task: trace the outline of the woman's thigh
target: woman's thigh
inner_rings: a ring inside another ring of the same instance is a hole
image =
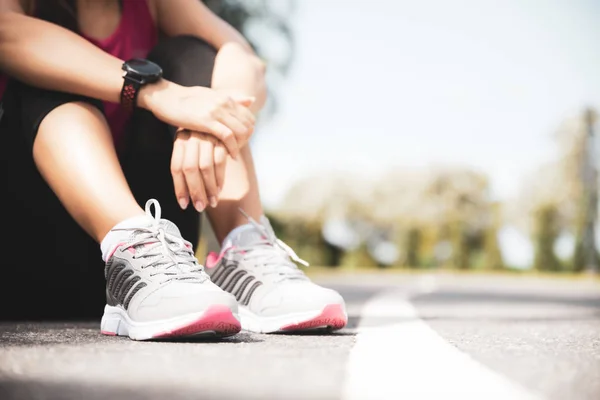
[[[3,283],[12,290],[0,289],[0,302],[11,307],[0,307],[0,318],[20,319],[25,318],[76,318],[101,315],[103,299],[103,267],[98,245],[69,215],[37,170],[32,155],[32,146],[39,124],[54,108],[71,101],[82,101],[79,97],[45,91],[12,81],[3,99],[4,114],[0,122],[0,179],[3,193],[0,197],[0,209],[3,213],[3,224],[7,231],[5,237],[0,243],[0,250],[3,255]]]

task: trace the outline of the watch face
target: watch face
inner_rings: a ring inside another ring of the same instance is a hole
[[[129,73],[132,73],[139,76],[149,80],[155,80],[159,78],[162,74],[162,69],[156,64],[147,60],[143,59],[132,59],[123,64],[123,69]]]

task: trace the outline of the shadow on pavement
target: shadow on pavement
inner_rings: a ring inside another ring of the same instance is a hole
[[[274,333],[274,335],[285,336],[324,336],[328,337],[345,336],[355,336],[356,333],[343,330],[334,332],[332,332],[325,330],[313,330],[315,331],[283,332]]]
[[[43,382],[31,380],[9,379],[0,379],[0,399],[5,400],[103,400],[109,399],[116,400],[124,399],[129,400],[210,400],[240,400],[240,393],[203,393],[198,390],[185,389],[180,386],[164,388],[158,388],[150,386],[143,387],[137,386],[133,387],[115,386],[111,387],[104,382],[100,384],[94,383],[48,382]]]
[[[232,344],[243,343],[256,343],[263,342],[263,340],[251,335],[250,333],[241,332],[233,336],[221,338],[215,337],[179,338],[156,340],[147,341],[147,343],[228,343]],[[131,340],[126,337],[121,337],[118,339],[125,340]]]
[[[157,340],[138,342],[123,336],[108,336],[100,333],[98,322],[74,322],[70,321],[62,323],[54,322],[50,323],[34,322],[25,323],[21,322],[6,322],[0,323],[0,347],[20,347],[56,345],[75,345],[79,346],[88,344],[95,345],[99,344],[112,345],[124,344],[133,345],[137,343],[219,343],[230,344],[263,342],[263,340],[248,333],[241,332],[234,336],[222,338],[210,337],[186,338],[167,340]]]

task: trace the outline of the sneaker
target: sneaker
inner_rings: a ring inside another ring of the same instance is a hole
[[[292,249],[276,237],[267,218],[262,217],[259,224],[244,213],[250,222],[248,229],[241,230],[231,243],[225,243],[220,254],[210,253],[206,262],[207,272],[215,284],[235,296],[238,302],[242,329],[259,333],[286,332],[320,329],[338,330],[347,324],[347,315],[343,298],[336,291],[316,285],[297,266],[294,261],[309,266],[299,258]]]
[[[212,283],[195,257],[192,245],[181,237],[180,231],[172,222],[160,218],[161,210],[157,200],[149,200],[146,204],[147,226],[132,229],[127,241],[116,245],[107,259],[105,269],[107,302],[101,322],[101,333],[108,335],[124,335],[136,340],[163,339],[206,335],[221,337],[233,335],[241,330],[236,299]],[[150,212],[153,204],[155,208],[155,216]]]

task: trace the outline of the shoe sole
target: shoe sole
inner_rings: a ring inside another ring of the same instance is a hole
[[[246,307],[242,306],[239,307],[242,329],[248,331],[259,333],[286,333],[301,332],[326,329],[332,331],[341,329],[346,326],[348,318],[345,310],[343,306],[339,304],[331,304],[326,306],[321,310],[298,313],[287,314],[279,316],[264,317],[253,313]]]
[[[123,308],[106,305],[101,322],[101,333],[110,336],[127,336],[134,340],[148,340],[185,338],[196,337],[225,337],[237,334],[241,329],[241,324],[238,317],[226,305],[215,305],[211,306],[203,312],[185,315],[170,319],[146,322],[136,322],[131,320]]]

